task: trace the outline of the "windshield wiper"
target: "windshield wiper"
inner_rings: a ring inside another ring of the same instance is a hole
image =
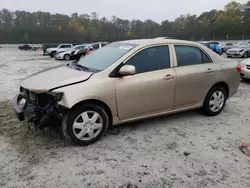
[[[86,67],[77,63],[75,63],[75,66],[82,69],[82,70],[89,71],[89,68]]]

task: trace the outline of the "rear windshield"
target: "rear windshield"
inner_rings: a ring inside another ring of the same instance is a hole
[[[130,51],[137,46],[136,44],[128,43],[111,43],[106,46],[95,51],[95,52],[85,56],[80,59],[77,63],[90,69],[93,69],[101,71],[104,70],[110,66],[114,63],[119,59]]]

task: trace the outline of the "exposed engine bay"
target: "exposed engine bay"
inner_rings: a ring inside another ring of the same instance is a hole
[[[45,93],[37,94],[26,89],[21,87],[20,89],[20,93],[14,98],[13,105],[17,114],[16,114],[19,120],[22,121],[26,120],[27,121],[34,124],[36,126],[41,129],[42,129],[48,126],[55,126],[60,125],[61,120],[63,116],[66,112],[64,108],[59,105],[58,105],[57,101],[60,101],[62,96],[59,92],[59,94],[49,93]]]

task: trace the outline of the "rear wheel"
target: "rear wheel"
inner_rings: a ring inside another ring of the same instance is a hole
[[[63,133],[66,139],[71,143],[82,146],[85,146],[95,142],[101,138],[106,132],[108,127],[109,118],[106,111],[101,107],[95,104],[90,103],[75,107],[64,119],[62,125],[62,127]]]
[[[215,86],[209,91],[206,97],[202,108],[205,114],[209,116],[215,116],[219,114],[224,108],[226,103],[227,98],[227,94],[224,87],[220,86]]]

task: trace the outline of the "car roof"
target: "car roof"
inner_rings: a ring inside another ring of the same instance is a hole
[[[154,38],[156,39],[139,39],[133,40],[117,41],[120,43],[130,43],[140,45],[149,45],[162,43],[177,44],[198,44],[195,42],[182,40],[172,39]]]

